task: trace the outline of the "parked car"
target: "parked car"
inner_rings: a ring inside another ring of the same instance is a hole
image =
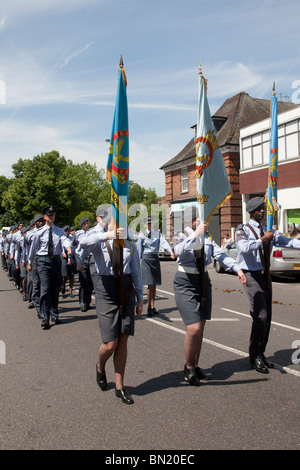
[[[169,260],[173,261],[172,257],[171,259],[171,254],[163,249],[161,246],[159,249],[158,256],[160,260]],[[168,242],[171,248],[172,250],[173,248],[173,247],[172,243]]]
[[[300,250],[297,250],[274,246],[271,253],[270,262],[270,274],[275,276],[282,274],[300,276]],[[236,241],[233,241],[232,243],[226,246],[222,249],[227,255],[235,259],[237,258],[237,252]],[[222,273],[226,271],[219,262],[215,260],[214,262],[214,266],[217,272]]]

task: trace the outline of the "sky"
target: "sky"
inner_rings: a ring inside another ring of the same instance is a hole
[[[212,1],[192,0],[1,0],[0,22],[0,176],[13,177],[12,165],[20,159],[31,159],[37,155],[55,150],[75,163],[87,162],[105,170],[109,144],[105,141],[110,137],[117,89],[117,74],[121,53],[126,73],[129,122],[130,179],[147,189],[154,188],[159,196],[165,195],[163,164],[178,154],[193,136],[197,117],[199,64],[208,81],[207,95],[212,116],[229,97],[245,90],[251,97],[270,99],[274,80],[278,99],[300,103],[300,37],[299,28],[300,0],[216,0]]]

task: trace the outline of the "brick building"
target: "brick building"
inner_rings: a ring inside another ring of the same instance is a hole
[[[300,106],[282,113],[278,114],[278,170],[277,193],[277,201],[281,208],[276,213],[274,222],[282,233],[293,232],[295,224],[297,225],[297,232],[300,225]],[[240,130],[240,147],[241,151],[240,166],[240,192],[242,197],[243,223],[248,222],[249,216],[246,211],[246,204],[250,197],[254,196],[264,196],[266,189],[266,182],[268,177],[270,152],[270,138],[269,119],[265,119]]]
[[[225,101],[212,118],[220,148],[223,156],[226,169],[232,189],[233,195],[211,219],[209,231],[218,244],[226,233],[232,233],[238,224],[242,223],[242,199],[240,191],[240,129],[262,120],[270,118],[270,100],[253,98],[243,91]],[[196,126],[193,126],[194,136],[180,152],[159,168],[165,172],[165,202],[171,209],[171,229],[182,229],[183,212],[188,208],[197,205],[196,174],[195,176],[196,150],[195,140],[196,134]],[[292,103],[278,101],[278,114],[299,106]]]

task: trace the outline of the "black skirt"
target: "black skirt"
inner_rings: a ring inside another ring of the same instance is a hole
[[[161,272],[159,259],[157,254],[145,254],[142,256],[141,271],[142,275],[143,285],[161,285]]]
[[[135,294],[130,275],[124,275],[124,303],[125,305],[123,314],[120,314],[120,291],[118,278],[109,275],[107,276],[97,276],[97,281],[94,285],[96,300],[96,309],[101,333],[102,341],[105,343],[112,341],[118,338],[121,332],[122,333],[130,335],[134,335],[135,301]]]
[[[202,319],[211,320],[212,294],[211,283],[207,272],[205,273],[206,281],[206,296],[207,300],[204,307],[201,306],[201,279],[200,274],[190,274],[185,272],[177,271],[175,276],[173,286],[174,284],[175,301],[181,316],[185,324],[188,325],[196,323]]]

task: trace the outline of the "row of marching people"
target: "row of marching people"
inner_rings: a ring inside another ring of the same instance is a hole
[[[56,208],[48,206],[43,209],[44,225],[36,231],[29,246],[27,258],[27,271],[32,274],[36,265],[41,285],[40,290],[39,313],[44,328],[49,328],[49,319],[59,322],[57,307],[61,273],[61,254],[65,250],[69,264],[73,249],[77,250],[77,269],[86,282],[89,273],[95,296],[96,310],[102,338],[96,365],[96,379],[101,390],[107,389],[106,362],[113,355],[115,371],[115,394],[127,405],[135,402],[124,386],[123,382],[126,364],[128,338],[134,334],[135,314],[141,315],[143,310],[143,285],[160,285],[159,265],[153,260],[157,254],[158,244],[154,238],[162,239],[155,232],[150,219],[145,233],[139,235],[138,247],[126,229],[107,227],[107,212],[97,213],[97,224],[89,230],[89,220],[81,219],[81,228],[71,240],[61,228],[54,225]],[[184,368],[184,378],[190,385],[199,386],[202,380],[207,380],[211,377],[200,369],[199,363],[205,323],[211,318],[212,304],[212,288],[207,268],[213,258],[221,262],[225,268],[238,274],[248,299],[252,323],[249,347],[250,363],[257,372],[267,374],[274,366],[264,355],[268,340],[272,311],[272,286],[268,266],[271,249],[274,245],[300,249],[300,241],[285,237],[275,230],[268,230],[262,223],[265,207],[263,198],[255,197],[248,201],[246,209],[250,216],[249,223],[238,226],[236,232],[238,256],[235,261],[224,253],[207,232],[207,226],[194,217],[191,226],[174,236],[174,253],[177,258],[178,269],[173,282],[175,302],[187,330],[184,342],[185,363]],[[88,308],[90,296],[84,289],[86,285],[82,280],[79,301]],[[149,290],[147,316],[155,314],[152,296]],[[117,236],[124,239],[119,245],[115,242]]]
[[[0,246],[3,270],[7,272],[9,279],[23,296],[23,300],[28,302],[28,309],[36,309],[37,315],[41,320],[41,326],[45,329],[50,329],[50,321],[56,324],[61,323],[58,311],[59,293],[66,294],[73,298],[75,274],[79,274],[79,300],[81,311],[87,311],[90,307],[93,289],[93,285],[90,268],[92,261],[90,256],[86,256],[80,246],[80,238],[89,228],[90,222],[88,218],[84,217],[80,220],[81,229],[76,231],[74,227],[66,226],[62,229],[54,224],[56,212],[56,206],[47,206],[42,209],[42,213],[31,220],[29,226],[25,226],[23,220],[8,230],[1,231]],[[96,211],[97,224],[101,222],[102,211]],[[67,282],[69,285],[67,293]]]

